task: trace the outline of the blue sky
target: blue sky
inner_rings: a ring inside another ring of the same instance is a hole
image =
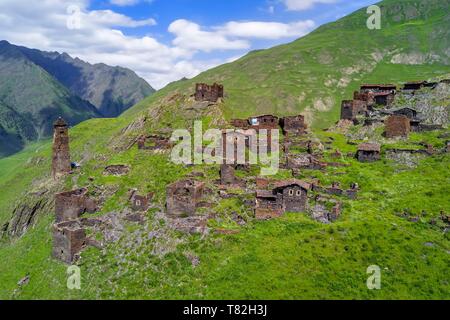
[[[161,88],[169,82],[185,77],[192,77],[209,68],[238,58],[252,50],[267,48],[294,40],[308,33],[324,23],[336,20],[358,9],[373,4],[375,0],[229,0],[223,1],[199,0],[26,0],[0,0],[0,38],[13,43],[43,50],[65,52],[92,63],[103,62],[112,65],[120,65],[134,70],[156,88]]]

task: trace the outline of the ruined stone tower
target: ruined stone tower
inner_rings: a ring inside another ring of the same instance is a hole
[[[53,148],[52,163],[52,174],[53,178],[57,178],[71,171],[71,166],[69,144],[68,126],[66,122],[60,117],[55,121],[54,126]]]

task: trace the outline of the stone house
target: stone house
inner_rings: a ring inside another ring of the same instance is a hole
[[[356,157],[360,162],[373,162],[377,161],[381,159],[381,147],[379,144],[373,143],[365,143],[358,146],[358,149]]]
[[[69,221],[78,219],[82,214],[87,213],[94,213],[98,210],[97,206],[96,201],[92,199],[87,195],[89,189],[84,188],[66,192],[60,193],[55,195],[55,209],[56,221],[57,223]]]
[[[418,113],[415,109],[408,107],[404,107],[393,110],[392,111],[392,112],[394,115],[405,116],[410,120],[417,119]]]
[[[374,96],[372,92],[363,92],[355,91],[354,93],[353,100],[357,100],[366,102],[368,109],[372,107],[376,104]]]
[[[160,135],[149,135],[147,136],[143,135],[138,138],[137,143],[139,151],[140,150],[165,150],[170,149],[173,145],[171,141],[170,142],[170,137],[168,137]]]
[[[276,194],[271,190],[256,190],[256,198],[255,217],[256,219],[263,220],[275,218],[280,217],[284,213],[278,199]]]
[[[235,174],[235,165],[223,164],[220,168],[220,181],[222,185],[234,185],[238,183],[238,180]]]
[[[298,116],[293,116],[285,117],[280,120],[280,124],[282,128],[284,133],[293,133],[302,134],[306,132],[307,126],[305,123],[305,117],[301,115],[296,115]]]
[[[343,100],[341,106],[341,120],[349,120],[354,121],[360,116],[365,116],[368,109],[367,108],[367,104],[365,101],[359,100]]]
[[[363,99],[365,101],[371,106],[376,105],[390,106],[393,102],[397,91],[397,86],[390,84],[365,84],[360,87],[360,94],[367,95],[367,100]]]
[[[69,140],[68,125],[60,116],[55,122],[53,126],[54,130],[52,152],[52,175],[54,179],[66,174],[70,173],[72,169],[70,157]]]
[[[88,245],[88,241],[85,230],[78,221],[70,221],[61,223],[53,225],[53,243],[52,256],[57,259],[66,263],[69,264],[73,263],[76,259],[77,255]]]
[[[213,85],[209,85],[204,83],[198,83],[196,84],[195,95],[195,100],[198,101],[202,101],[217,102],[219,98],[223,98],[224,96],[224,89],[223,85],[218,85],[220,84],[214,83]]]
[[[419,81],[412,81],[414,82],[409,82],[405,83],[403,89],[401,90],[408,91],[414,91],[419,90],[423,88],[434,88],[436,87],[438,83],[437,82]]]
[[[375,102],[376,105],[387,106],[391,106],[395,99],[395,95],[394,93],[384,92],[377,92],[379,93],[374,93],[373,95]]]
[[[308,207],[308,192],[311,188],[310,184],[300,180],[294,179],[281,181],[274,184],[271,190],[258,190],[256,193],[256,198],[255,217],[258,219],[268,219],[278,217],[287,212],[298,213],[305,212]]]
[[[166,202],[167,215],[174,217],[182,217],[191,216],[195,214],[197,209],[199,206],[204,195],[205,183],[193,180],[182,180],[172,184],[167,187]]]
[[[411,125],[410,120],[407,116],[403,115],[393,115],[388,117],[385,121],[385,134],[387,138],[404,137],[408,137],[408,136],[411,131]]]
[[[244,130],[249,129],[250,125],[250,124],[248,119],[234,119],[230,121],[231,126],[232,126],[239,129],[243,129]]]
[[[246,149],[250,147],[251,139],[256,139],[256,134],[252,135],[252,132],[235,132],[226,130],[222,130],[222,147],[223,157],[226,161],[227,164],[236,164],[239,162],[238,160],[246,161],[245,157],[246,153]]]
[[[273,115],[264,115],[260,116],[254,117],[249,118],[249,128],[252,129],[258,130],[263,129],[271,130],[272,129],[279,129],[279,118]]]
[[[150,193],[144,196],[138,194],[136,190],[133,190],[130,197],[131,207],[133,211],[145,212],[149,209],[154,196],[154,193]]]

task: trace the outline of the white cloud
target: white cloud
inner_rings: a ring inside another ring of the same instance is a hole
[[[68,14],[68,3],[63,0],[43,0],[34,5],[30,5],[28,0],[0,0],[0,40],[4,39],[12,43],[42,50],[64,52],[91,63],[102,63],[130,68],[156,88],[160,88],[168,83],[184,77],[192,77],[205,70],[236,58],[251,49],[251,39],[278,39],[286,37],[299,37],[313,28],[315,24],[309,20],[285,24],[269,22],[229,22],[219,26],[201,26],[191,21],[181,19],[173,22],[167,29],[174,37],[172,43],[166,44],[150,36],[131,36],[123,33],[119,28],[145,27],[150,28],[157,23],[152,19],[137,20],[110,10],[88,10],[90,0],[71,0],[70,5],[79,7],[79,28],[67,29]],[[215,50],[235,52],[234,57],[230,60],[226,54],[220,59],[197,57],[197,52],[211,52]]]
[[[175,46],[189,50],[209,52],[213,50],[231,50],[248,49],[252,46],[248,39],[254,38],[272,40],[293,37],[300,37],[311,31],[315,26],[314,21],[310,20],[300,21],[291,23],[263,22],[254,21],[242,22],[232,21],[220,26],[211,27],[209,32],[197,24],[187,20],[181,19],[173,22],[169,27],[169,32],[173,33],[176,37],[173,42]]]
[[[283,4],[284,3],[288,10],[293,11],[299,11],[311,9],[314,5],[319,3],[326,4],[335,3],[341,1],[339,0],[282,0]]]
[[[87,14],[87,21],[95,21],[95,24],[106,26],[125,27],[132,27],[151,26],[156,25],[156,21],[151,18],[144,20],[134,20],[125,15],[116,13],[110,10],[95,10],[97,11],[92,11]],[[83,16],[81,19],[83,20]]]
[[[177,37],[173,40],[173,44],[178,47],[197,51],[198,50],[208,52],[215,50],[225,50],[250,49],[250,43],[245,40],[230,40],[225,35],[215,32],[201,30],[199,25],[187,20],[181,19],[173,22],[169,27],[169,32],[173,33]]]
[[[247,38],[274,39],[293,37],[300,37],[311,31],[316,26],[313,20],[306,20],[287,24],[283,23],[271,22],[229,22],[218,29],[222,33],[231,36]]]

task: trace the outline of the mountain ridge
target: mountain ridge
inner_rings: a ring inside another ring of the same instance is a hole
[[[111,67],[104,64],[98,64],[92,65],[77,58],[73,59],[67,53],[46,52],[10,44],[7,40],[1,40],[0,45],[0,156],[4,156],[21,150],[26,143],[52,136],[52,123],[56,117],[61,116],[67,119],[71,125],[75,125],[82,121],[95,117],[115,117],[119,115],[125,110],[154,92],[154,89],[132,71],[121,67]]]

